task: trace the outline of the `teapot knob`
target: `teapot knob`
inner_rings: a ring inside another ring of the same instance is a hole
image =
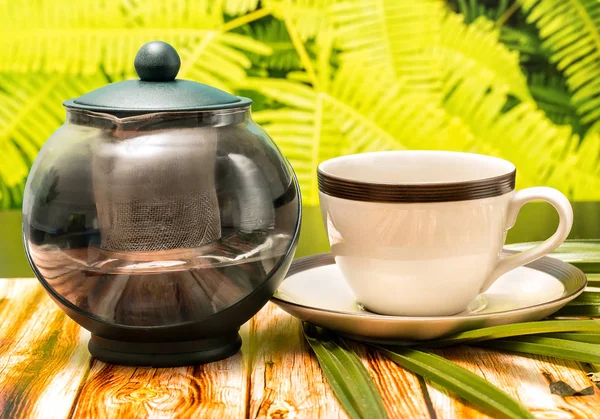
[[[137,73],[142,81],[173,81],[177,75],[180,68],[181,61],[177,52],[170,44],[160,41],[151,41],[142,46],[137,53],[134,61],[134,65]]]

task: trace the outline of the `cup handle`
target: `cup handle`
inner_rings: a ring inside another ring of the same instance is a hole
[[[504,258],[499,257],[495,267],[483,286],[481,292],[487,291],[494,282],[504,273],[538,259],[550,253],[565,241],[571,229],[573,222],[573,211],[570,202],[562,193],[555,189],[547,187],[533,187],[517,191],[514,195],[509,205],[506,222],[506,230],[512,228],[522,207],[529,202],[539,200],[548,202],[555,208],[559,215],[559,224],[555,233],[549,238],[543,242],[532,248]]]

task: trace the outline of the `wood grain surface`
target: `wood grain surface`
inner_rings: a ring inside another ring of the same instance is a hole
[[[0,279],[0,418],[163,418],[170,417],[193,418],[347,418],[327,383],[314,356],[303,339],[300,322],[270,303],[241,329],[243,345],[241,352],[226,360],[199,366],[165,369],[112,366],[91,359],[86,347],[89,334],[63,314],[34,279]],[[441,355],[478,374],[518,399],[539,418],[600,418],[600,390],[595,389],[595,395],[564,398],[550,393],[548,382],[562,380],[579,390],[592,384],[583,370],[588,367],[575,362],[539,356],[523,356],[497,351],[464,346],[436,351]],[[482,418],[489,417],[456,397],[403,369],[360,344],[353,344],[382,394],[390,418]]]
[[[26,280],[0,280],[0,411],[2,416],[8,418],[30,417],[39,418],[64,418],[69,416],[80,387],[88,372],[91,358],[87,350],[88,333],[67,317],[45,293],[41,286],[35,279]]]
[[[593,385],[578,362],[535,355],[525,356],[505,352],[464,346],[436,351],[441,356],[481,376],[491,383],[505,391],[524,405],[536,416],[558,418],[600,418],[600,391],[596,387],[594,396],[585,396],[564,398],[550,393],[548,376],[553,381],[563,381],[579,390]],[[469,417],[473,415],[473,410],[465,407],[463,403],[455,399],[449,398],[445,392],[433,389],[431,384],[427,384],[436,412],[443,413],[443,417]]]
[[[251,382],[249,400],[249,417],[288,418],[300,417],[313,418],[321,417],[326,418],[347,417],[343,411],[325,380],[317,361],[303,337],[300,322],[272,304],[268,304],[260,313],[251,320],[250,344],[251,350]]]

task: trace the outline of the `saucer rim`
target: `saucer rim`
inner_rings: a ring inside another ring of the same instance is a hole
[[[512,314],[559,305],[564,302],[566,303],[575,298],[583,292],[588,283],[587,277],[582,270],[570,264],[548,256],[546,256],[522,266],[542,272],[553,277],[564,285],[565,289],[562,296],[556,299],[524,307],[491,313],[469,314],[442,316],[399,316],[380,314],[371,312],[359,313],[321,308],[293,302],[279,298],[276,293],[270,300],[280,306],[291,306],[301,309],[321,313],[327,313],[338,316],[348,316],[380,321],[422,321],[426,322],[465,319],[473,320],[487,318],[501,317]],[[331,252],[327,252],[305,257],[294,260],[284,279],[301,272],[320,267],[336,264],[334,256]],[[567,289],[565,282],[568,278],[581,283],[577,289],[571,290]],[[518,251],[503,249],[502,256],[509,256],[519,253]]]

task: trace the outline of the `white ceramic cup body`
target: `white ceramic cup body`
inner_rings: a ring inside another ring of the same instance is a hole
[[[423,316],[453,315],[465,310],[471,302],[503,273],[547,254],[566,239],[572,223],[572,212],[568,199],[552,188],[532,188],[517,192],[512,189],[493,196],[438,202],[382,202],[353,193],[357,199],[342,198],[323,191],[325,187],[320,187],[320,204],[330,243],[337,264],[359,301],[370,311],[390,315]],[[363,181],[398,188],[406,187],[410,197],[410,188],[424,184],[434,185],[431,193],[435,195],[435,184],[439,183],[441,193],[447,195],[453,184],[472,182],[514,173],[514,166],[506,161],[490,157],[464,153],[421,151],[401,151],[363,154],[333,159],[320,165],[319,170],[340,180],[348,178],[351,190],[353,181]],[[556,207],[561,220],[558,232],[544,244],[510,259],[499,259],[507,231],[514,223],[519,210],[524,203],[538,199],[546,200]]]

